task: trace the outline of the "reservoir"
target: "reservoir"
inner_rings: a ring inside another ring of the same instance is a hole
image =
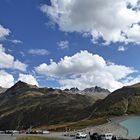
[[[140,116],[138,117],[130,117],[130,118],[126,120],[121,122],[120,125],[124,127],[128,130],[128,136],[135,138],[138,138],[140,135]]]

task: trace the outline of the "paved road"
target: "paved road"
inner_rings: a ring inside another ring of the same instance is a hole
[[[59,138],[65,140],[78,140],[73,136],[64,136],[64,133],[49,133],[51,134],[41,135],[36,135],[39,136],[46,137],[55,138]],[[83,138],[80,140],[90,140],[89,136],[87,138]]]
[[[0,134],[0,140],[15,140],[15,136],[8,135],[2,134]]]
[[[46,137],[57,138],[61,138],[65,140],[76,140],[75,137],[65,136],[64,137],[63,133],[49,133],[51,134],[41,135],[32,135],[35,136],[39,136]],[[0,140],[16,140],[16,136],[29,136],[25,134],[20,135],[16,135],[12,136],[7,134],[0,134]],[[83,140],[89,140],[89,137],[88,137],[84,139],[80,139]]]

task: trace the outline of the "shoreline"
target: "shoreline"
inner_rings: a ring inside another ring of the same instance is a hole
[[[117,123],[115,124],[122,128],[126,130],[127,132],[127,133],[126,137],[130,139],[134,139],[137,137],[133,137],[129,136],[129,130],[125,127],[120,124],[122,122],[133,117],[140,117],[139,115],[123,115],[125,116],[115,117],[110,118],[112,122],[113,123]]]
[[[120,124],[121,122],[126,120],[132,117],[138,117],[138,115],[123,115],[125,116],[111,117],[108,119],[108,123],[107,123],[100,125],[86,128],[86,131],[93,133],[97,132],[97,133],[101,134],[102,133],[110,133],[108,132],[112,133],[117,136],[120,137],[128,139],[132,139],[134,138],[129,136],[129,132],[127,128],[124,127]]]
[[[130,138],[128,139],[133,138],[129,136],[129,130],[125,127],[120,124],[122,122],[132,117],[135,117],[133,116],[127,115],[129,116],[126,115],[124,116],[114,117],[110,118],[112,123],[116,123],[115,124],[119,126],[117,127],[120,127],[125,130],[126,130],[127,134],[126,132],[126,138]]]

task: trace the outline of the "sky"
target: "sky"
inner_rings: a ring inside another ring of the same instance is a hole
[[[63,89],[68,88],[77,87],[82,90],[90,87],[99,86],[113,91],[122,87],[140,82],[140,54],[140,11],[139,0],[105,0],[46,0],[0,0],[0,86],[3,87],[8,88],[14,85],[19,80],[24,82],[42,87],[46,87],[59,88]]]

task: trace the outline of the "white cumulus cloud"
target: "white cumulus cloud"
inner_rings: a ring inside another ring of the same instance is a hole
[[[60,83],[61,87],[61,88],[65,88],[78,87],[79,89],[83,89],[88,87],[99,86],[105,88],[106,88],[112,91],[121,87],[125,84],[120,81],[136,71],[135,69],[131,67],[127,67],[123,65],[118,65],[113,63],[109,63],[105,61],[102,57],[96,54],[89,53],[88,51],[81,51],[72,56],[66,56],[63,58],[57,63],[52,60],[51,59],[50,64],[46,64],[46,63],[41,64],[35,68],[36,72],[39,74],[45,75],[46,77],[50,77],[56,79]]]
[[[140,25],[139,24],[135,24],[128,30],[127,30],[126,34],[129,40],[129,42],[135,42],[140,43],[140,34],[139,36],[140,30]]]
[[[10,74],[4,71],[5,70],[0,70],[0,86],[4,88],[8,88],[14,85],[14,77]]]
[[[10,34],[10,30],[6,28],[4,28],[1,24],[0,27],[0,40],[6,39],[4,38]]]
[[[132,41],[139,43],[140,41],[138,37],[140,35],[136,34],[135,35],[136,39],[130,36],[129,30],[135,30],[135,32],[139,32],[139,28],[134,29],[130,28],[134,25],[132,24],[137,24],[137,26],[139,26],[140,18],[140,12],[138,9],[138,2],[139,0],[105,0],[49,0],[51,1],[51,5],[44,4],[40,7],[41,11],[47,15],[54,24],[58,24],[60,30],[66,32],[90,33],[92,36],[92,40],[97,41],[101,36],[107,43],[114,42],[134,42]]]
[[[69,41],[65,40],[63,41],[61,41],[57,43],[58,47],[61,49],[68,49],[69,47]]]
[[[21,74],[20,72],[19,76],[18,80],[19,80],[31,85],[35,85],[38,86],[39,85],[35,77],[29,74]]]
[[[22,71],[26,71],[27,65],[23,63],[18,60],[15,60],[14,56],[10,55],[11,54],[6,53],[6,51],[2,44],[0,44],[0,68],[7,68],[16,69]]]
[[[119,46],[118,49],[118,51],[123,52],[127,50],[127,47],[123,46]]]
[[[10,41],[15,44],[19,44],[24,43],[20,40],[14,39]]]
[[[30,54],[35,55],[48,55],[49,53],[49,51],[45,49],[31,49],[27,52]]]

